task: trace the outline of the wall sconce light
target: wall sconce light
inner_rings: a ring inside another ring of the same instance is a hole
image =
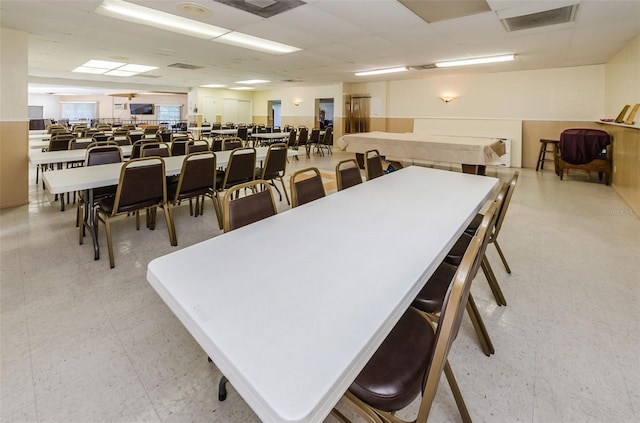
[[[448,103],[454,100],[457,97],[451,96],[443,96],[439,98],[445,103]]]
[[[293,101],[293,103],[296,107],[300,105],[301,104],[301,100],[297,99]]]

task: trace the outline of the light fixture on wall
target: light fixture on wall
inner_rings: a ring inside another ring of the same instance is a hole
[[[301,100],[299,99],[295,99],[293,102],[293,103],[296,107],[300,105],[301,104]]]
[[[444,103],[448,103],[452,101],[456,98],[455,96],[447,95],[439,97]]]

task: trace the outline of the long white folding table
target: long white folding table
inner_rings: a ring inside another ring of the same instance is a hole
[[[51,151],[39,151],[34,149],[29,151],[29,162],[34,165],[49,164],[83,161],[84,161],[86,154],[86,149],[52,151]],[[130,145],[120,146],[124,157],[130,157],[132,150],[132,146]]]
[[[269,143],[277,141],[281,141],[289,137],[291,133],[287,132],[282,132],[278,133],[252,133],[250,138],[257,139],[269,142]]]
[[[482,205],[494,196],[500,182],[494,178],[411,166],[156,259],[148,265],[147,280],[253,410],[264,422],[321,422],[335,405],[405,311]],[[281,258],[268,253],[270,246],[287,247]],[[309,258],[323,257],[322,264]]]
[[[212,131],[211,129],[211,134],[220,135],[236,135],[237,133],[237,129],[213,129]]]
[[[86,204],[93,204],[93,189],[108,186],[119,184],[120,171],[123,163],[114,163],[101,165],[56,170],[44,172],[42,176],[46,186],[52,194],[61,194],[76,191],[85,191]],[[95,261],[99,259],[99,248],[95,230],[95,223],[93,213],[88,212],[89,208],[85,207],[84,223],[87,227],[92,237]],[[166,176],[172,176],[177,175],[181,172],[183,161],[186,156],[164,157]],[[216,166],[225,167],[229,161],[229,157],[232,151],[221,151],[216,153]],[[267,147],[255,148],[257,160],[265,160],[268,151]],[[298,151],[288,150],[288,156],[296,156]]]
[[[399,159],[412,160],[424,160],[439,162],[461,164],[464,171],[483,174],[487,165],[497,165],[501,164],[500,156],[505,154],[505,144],[500,138],[491,138],[456,136],[444,136],[415,133],[392,133],[376,131],[371,132],[343,135],[336,144],[347,151],[354,152],[361,154],[372,149],[377,149],[381,154]]]

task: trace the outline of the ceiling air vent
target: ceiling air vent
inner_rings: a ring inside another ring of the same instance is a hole
[[[175,63],[167,66],[169,67],[182,69],[193,70],[205,68],[203,66],[199,66],[181,63]]]
[[[501,20],[504,26],[508,32],[523,30],[564,23],[572,22],[575,18],[576,11],[578,4],[559,8],[536,13],[506,18]]]
[[[303,1],[299,0],[214,0],[227,5],[259,16],[264,18],[268,18],[292,9],[307,4]]]
[[[283,80],[282,81],[282,82],[295,83],[303,82],[303,80],[301,79],[285,79]]]

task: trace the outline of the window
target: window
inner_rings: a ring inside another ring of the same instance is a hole
[[[72,122],[82,120],[90,121],[97,117],[97,102],[61,102],[61,119],[67,119]]]
[[[181,120],[181,105],[156,105],[156,114],[158,122],[175,122]]]

